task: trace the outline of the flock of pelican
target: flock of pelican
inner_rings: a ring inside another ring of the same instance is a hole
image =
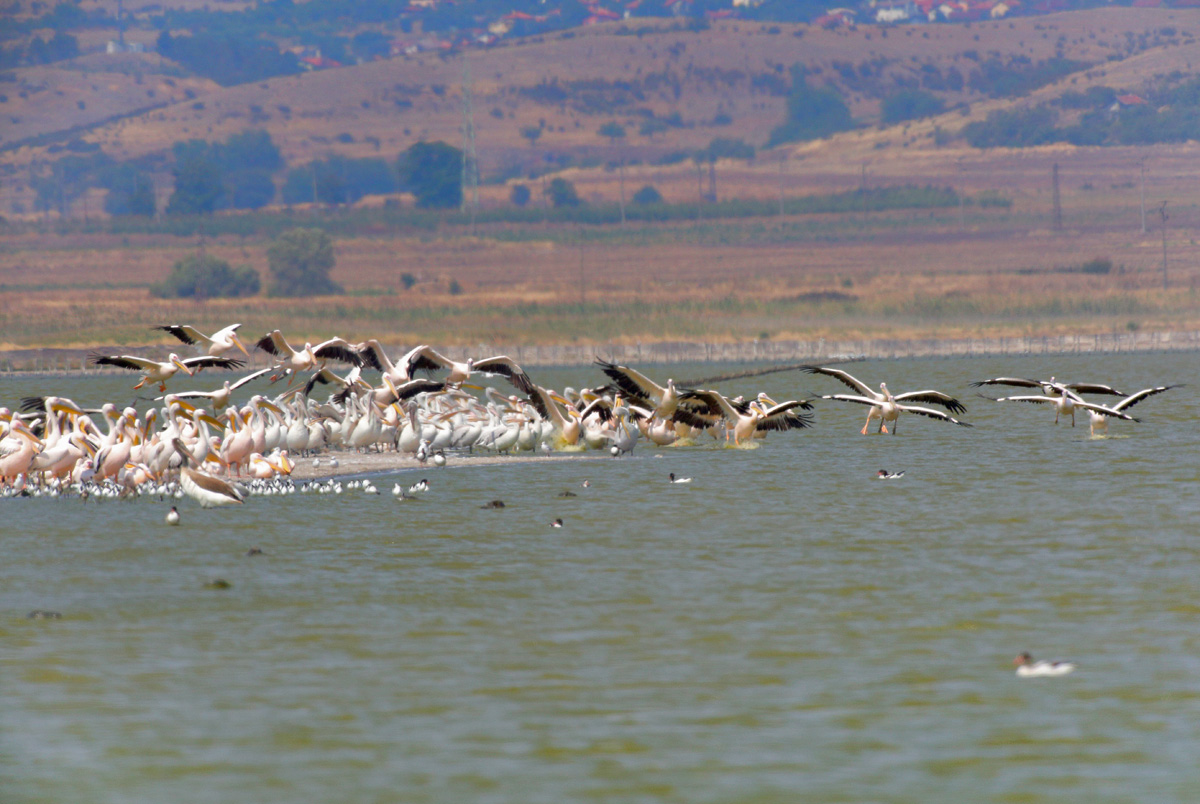
[[[17,412],[0,406],[0,494],[27,493],[27,487],[59,493],[122,495],[149,491],[191,497],[206,507],[244,502],[249,493],[289,493],[295,486],[278,482],[292,473],[296,459],[326,450],[395,451],[444,465],[446,451],[545,452],[604,448],[616,456],[631,452],[642,439],[658,446],[689,444],[708,437],[745,447],[772,432],[811,427],[812,400],[775,401],[762,392],[750,400],[704,389],[679,387],[669,378],[663,386],[633,368],[597,359],[596,365],[608,382],[596,388],[551,390],[536,384],[516,362],[505,356],[455,362],[423,344],[392,360],[376,339],[354,344],[338,337],[296,349],[275,329],[253,344],[272,357],[272,365],[211,390],[166,393],[166,383],[180,371],[193,376],[206,369],[242,369],[246,362],[224,355],[235,348],[250,357],[235,324],[209,336],[186,324],[155,327],[204,353],[187,359],[172,354],[162,362],[126,355],[91,354],[90,363],[141,372],[136,389],[155,383],[163,394],[146,413],[109,403],[90,409],[62,396],[27,397]],[[901,412],[967,427],[972,426],[954,417],[967,411],[959,400],[933,388],[895,394],[882,382],[877,391],[842,369],[814,366],[802,370],[839,381],[854,391],[815,397],[868,407],[863,435],[877,419],[880,433],[896,433]],[[1035,388],[1041,393],[994,400],[1053,404],[1058,418],[1087,409],[1094,434],[1105,431],[1109,417],[1137,422],[1125,410],[1174,386],[1150,387],[1130,396],[1104,385],[999,377],[972,384]],[[503,376],[518,393],[511,394],[468,384],[475,375]],[[1119,396],[1121,400],[1108,406],[1084,400],[1083,394]],[[239,404],[234,397],[257,382],[258,391]],[[279,393],[262,393],[284,380],[286,389]]]

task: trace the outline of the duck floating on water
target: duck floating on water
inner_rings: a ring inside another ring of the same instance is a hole
[[[1044,660],[1034,660],[1030,653],[1024,652],[1015,657],[1014,662],[1017,666],[1016,675],[1020,677],[1049,677],[1065,675],[1074,671],[1078,667],[1074,662],[1055,660],[1050,661]]]
[[[880,469],[877,474],[878,479],[897,479],[902,478],[905,474],[904,470],[889,473],[886,469]]]
[[[677,477],[673,472],[669,474],[669,482],[674,484],[678,484],[691,483],[693,479],[692,477]]]

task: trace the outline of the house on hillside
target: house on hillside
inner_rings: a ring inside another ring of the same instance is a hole
[[[914,0],[884,0],[886,1],[872,4],[875,9],[874,21],[883,24],[894,24],[908,21],[920,11]]]

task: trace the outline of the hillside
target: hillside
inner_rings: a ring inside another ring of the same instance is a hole
[[[1193,33],[1200,29],[1200,11],[1112,8],[971,24],[826,29],[819,26],[722,21],[701,30],[687,30],[675,20],[616,22],[445,54],[426,52],[227,87],[188,74],[181,66],[153,54],[90,55],[72,61],[14,71],[18,92],[6,92],[4,142],[44,136],[44,143],[0,151],[0,168],[9,172],[9,202],[30,210],[34,202],[20,173],[53,157],[65,139],[83,140],[117,161],[158,157],[159,185],[169,185],[169,162],[163,160],[174,142],[197,138],[216,141],[251,127],[268,131],[290,166],[333,154],[391,159],[418,140],[462,141],[464,75],[469,75],[479,160],[483,181],[547,165],[595,164],[618,159],[651,164],[674,152],[690,152],[721,136],[761,147],[785,117],[791,65],[803,65],[811,83],[837,90],[860,125],[857,131],[818,143],[788,147],[809,160],[871,157],[871,161],[960,145],[947,137],[992,111],[1080,91],[1095,83],[1134,93],[1176,71],[1187,72],[1200,56]],[[881,101],[907,86],[925,88],[952,110],[936,118],[880,127]],[[1061,80],[1018,97],[990,97],[983,72],[1032,73],[1051,62],[1071,67]],[[628,136],[617,146],[597,133],[610,120],[624,125]],[[534,147],[521,133],[531,125],[541,130]],[[678,181],[686,165],[661,171]]]

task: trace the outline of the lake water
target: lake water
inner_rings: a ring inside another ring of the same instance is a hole
[[[1192,802],[1200,798],[1200,386],[1181,387],[1135,407],[1143,423],[1114,422],[1109,439],[1089,440],[1086,420],[1054,427],[1051,407],[987,402],[974,396],[967,381],[1003,374],[1101,381],[1129,390],[1196,379],[1196,353],[862,362],[846,368],[872,385],[886,380],[893,392],[935,386],[963,398],[973,430],[906,416],[897,436],[859,436],[865,408],[819,401],[813,430],[773,434],[757,449],[646,447],[619,461],[594,454],[512,466],[426,469],[433,488],[421,499],[398,504],[387,491],[413,472],[375,477],[384,494],[255,498],[242,508],[206,511],[184,499],[181,527],[163,525],[167,503],[0,500],[0,801],[11,802],[477,802],[559,804],[564,801],[709,802]],[[128,377],[0,381],[0,405],[35,391],[62,393],[88,404],[130,398]],[[722,390],[786,398],[846,390],[832,379],[790,373],[726,383]],[[1025,651],[1080,663],[1073,676],[1018,680],[1011,659]],[[597,384],[598,371],[532,370],[541,385]],[[687,378],[735,370],[722,366],[645,367],[650,376]],[[62,620],[27,620],[34,608],[62,612]],[[877,481],[879,468],[907,472],[901,480]],[[670,472],[695,477],[688,486],[667,483]],[[499,497],[505,510],[479,508]]]

